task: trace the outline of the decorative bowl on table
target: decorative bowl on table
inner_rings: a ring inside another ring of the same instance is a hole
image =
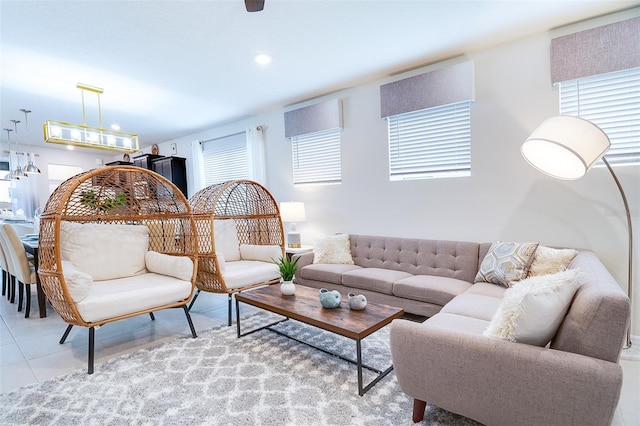
[[[336,290],[329,290],[325,288],[319,289],[319,296],[321,304],[325,308],[336,308],[340,306],[341,302],[341,297],[340,293]]]

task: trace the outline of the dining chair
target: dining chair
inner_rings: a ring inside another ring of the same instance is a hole
[[[0,245],[0,267],[2,274],[2,296],[6,295],[8,300],[11,300],[11,292],[10,281],[11,277],[5,254],[5,250],[3,248],[1,243]]]
[[[5,243],[8,248],[9,258],[8,262],[13,268],[13,273],[18,283],[19,298],[18,303],[18,311],[22,311],[23,297],[26,297],[25,310],[25,318],[29,318],[31,301],[31,284],[36,284],[36,273],[35,269],[28,259],[22,242],[11,224],[3,224],[0,230],[0,235],[5,239]]]

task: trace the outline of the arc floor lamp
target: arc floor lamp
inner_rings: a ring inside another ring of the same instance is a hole
[[[627,292],[629,299],[632,299],[633,240],[631,214],[625,193],[617,177],[604,155],[612,144],[605,132],[592,122],[575,116],[562,115],[550,118],[541,123],[523,144],[521,148],[522,155],[529,164],[540,171],[555,178],[567,180],[575,180],[585,175],[597,160],[602,159],[611,174],[621,195],[627,217],[628,237],[628,265]],[[627,331],[625,348],[631,347],[631,324]]]

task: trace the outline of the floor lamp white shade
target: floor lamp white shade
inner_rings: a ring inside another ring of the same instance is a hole
[[[568,180],[577,179],[585,175],[594,164],[601,158],[607,167],[619,190],[626,212],[628,232],[628,249],[629,257],[628,262],[627,293],[630,300],[632,296],[633,237],[630,210],[625,193],[612,167],[604,156],[611,144],[609,139],[605,132],[592,122],[575,116],[556,116],[546,120],[538,126],[521,147],[521,152],[526,161],[535,168],[544,173],[555,178]],[[628,327],[625,348],[629,348],[631,344],[631,326]]]
[[[296,231],[296,222],[302,222],[306,220],[306,214],[305,207],[303,202],[295,202],[280,202],[280,214],[283,222],[291,222],[290,231],[287,235],[287,246],[293,248],[297,248],[301,247],[301,242],[300,233]]]
[[[577,179],[585,175],[594,163],[603,156],[610,146],[610,142],[606,133],[593,123],[578,117],[570,116],[556,116],[546,120],[538,126],[521,147],[522,154],[529,164],[544,173],[559,179]]]

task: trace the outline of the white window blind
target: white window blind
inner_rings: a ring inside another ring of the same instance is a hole
[[[470,176],[471,166],[470,127],[470,110],[471,100],[401,114],[388,117],[390,180],[420,179],[438,177]]]
[[[611,142],[611,146],[605,155],[611,165],[635,165],[640,164],[640,67],[561,82],[560,83],[560,114],[578,116],[596,124],[607,134]],[[604,166],[600,161],[596,166]]]
[[[205,141],[202,144],[205,185],[207,186],[231,180],[249,178],[249,164],[246,137],[246,133],[242,132],[237,134]]]
[[[341,183],[341,175],[340,128],[333,129],[292,137],[293,180],[294,184]]]

